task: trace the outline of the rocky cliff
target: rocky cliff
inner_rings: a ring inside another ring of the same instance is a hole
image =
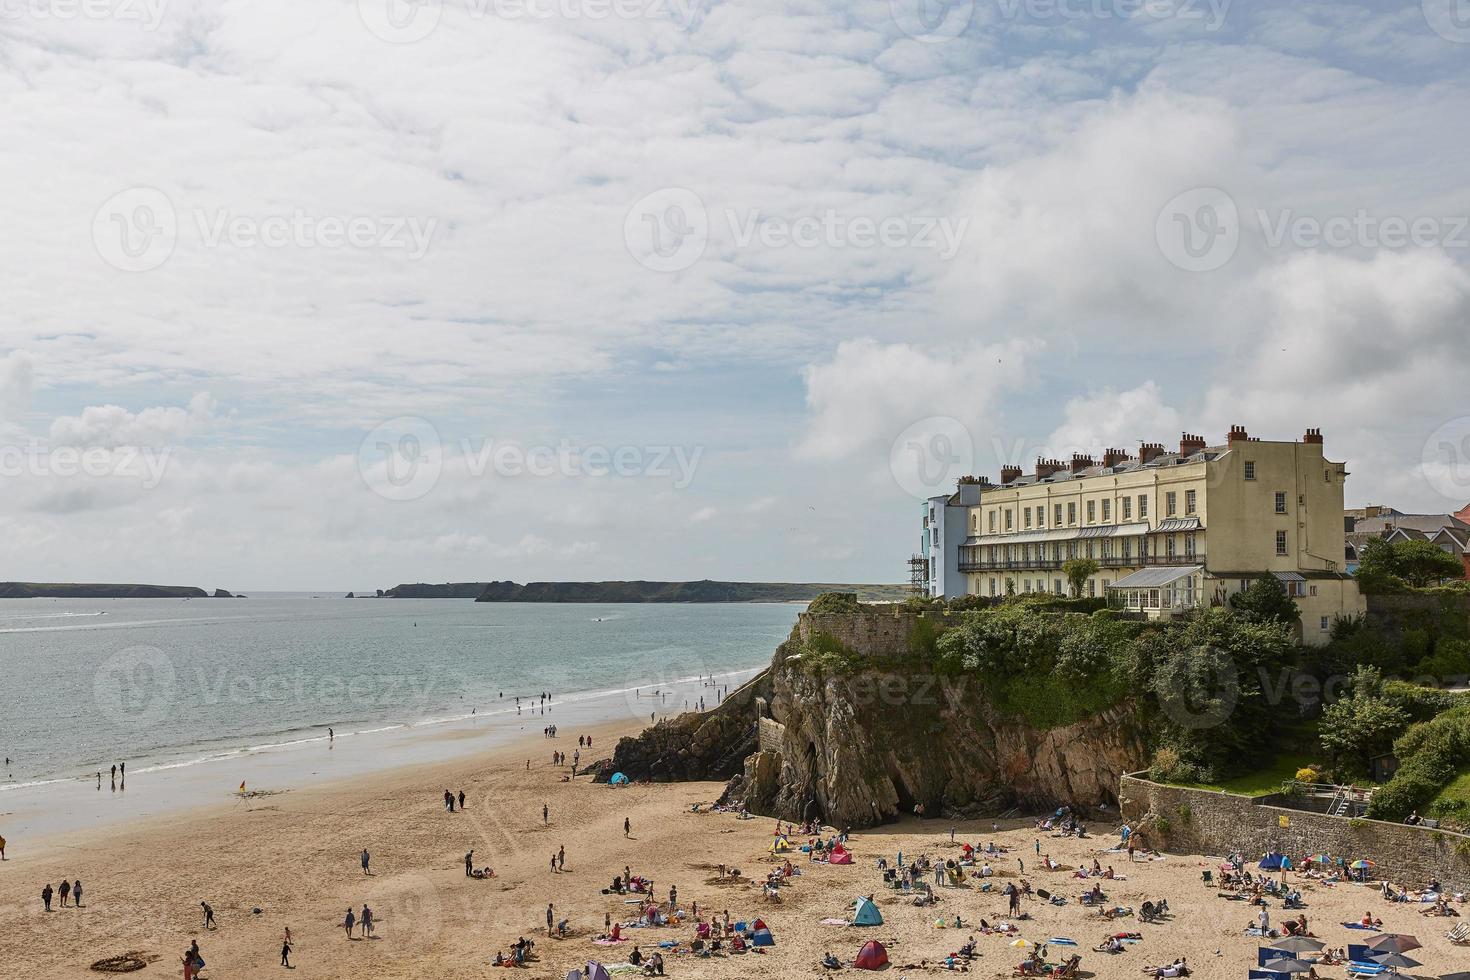
[[[1147,765],[1147,753],[1132,705],[1126,702],[1074,724],[1042,730],[992,706],[978,677],[935,675],[926,655],[936,636],[960,622],[958,615],[930,616],[898,606],[865,606],[847,613],[802,613],[790,638],[778,649],[769,670],[712,712],[680,716],[621,743],[611,765],[634,778],[677,779],[722,778],[741,755],[744,763],[726,790],[725,801],[745,804],[752,812],[794,820],[819,817],[835,825],[871,826],[920,807],[930,816],[983,816],[1018,805],[1039,809],[1068,804],[1084,811],[1103,803],[1115,803],[1121,775]]]

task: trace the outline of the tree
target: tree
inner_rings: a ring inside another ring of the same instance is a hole
[[[1383,697],[1381,674],[1376,668],[1364,666],[1358,669],[1351,684],[1352,693],[1328,706],[1323,712],[1319,727],[1319,740],[1324,750],[1332,756],[1335,768],[1339,759],[1352,759],[1356,772],[1364,774],[1370,772],[1372,756],[1389,751],[1395,738],[1403,732],[1409,723],[1408,715],[1395,703]]]
[[[1271,622],[1294,625],[1300,620],[1300,613],[1294,601],[1287,593],[1280,581],[1271,575],[1265,575],[1256,579],[1250,586],[1230,598],[1231,607],[1236,613],[1249,621],[1263,623]]]
[[[1392,548],[1398,575],[1412,586],[1422,588],[1446,579],[1464,577],[1464,566],[1459,559],[1427,540],[1406,540],[1393,543]]]
[[[1100,570],[1101,566],[1094,558],[1073,558],[1063,563],[1062,570],[1071,587],[1073,598],[1080,598],[1082,590],[1089,578]]]

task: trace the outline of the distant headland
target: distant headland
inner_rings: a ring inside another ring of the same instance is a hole
[[[854,592],[864,601],[898,601],[910,594],[906,586],[894,584],[856,584],[740,582],[702,580],[681,582],[639,581],[563,582],[535,582],[521,584],[510,581],[497,581],[485,583],[403,584],[373,593],[349,593],[350,598],[472,598],[480,602],[595,603],[671,603],[808,601],[826,592]]]
[[[182,598],[244,598],[244,595],[234,595],[219,588],[212,594],[201,588],[181,586],[165,586],[141,584],[68,583],[0,582],[0,598]]]

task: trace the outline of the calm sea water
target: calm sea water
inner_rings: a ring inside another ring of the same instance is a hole
[[[237,600],[0,600],[0,754],[12,760],[0,773],[0,788],[79,778],[125,759],[132,773],[193,764],[216,755],[321,739],[330,724],[339,735],[447,721],[475,714],[515,714],[517,696],[528,715],[546,691],[559,702],[627,689],[630,711],[644,711],[650,690],[689,678],[762,666],[790,629],[801,606],[786,604],[630,605],[479,604],[466,600],[347,600],[334,596],[263,594]]]

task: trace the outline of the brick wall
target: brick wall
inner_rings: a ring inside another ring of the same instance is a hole
[[[1372,820],[1352,820],[1269,805],[1248,797],[1168,786],[1126,775],[1120,781],[1120,810],[1124,819],[1136,828],[1148,813],[1169,821],[1169,831],[1157,845],[1169,851],[1222,855],[1237,849],[1254,858],[1274,849],[1296,857],[1321,852],[1352,859],[1367,858],[1378,863],[1377,877],[1419,888],[1432,874],[1453,891],[1470,891],[1470,836]],[[1281,817],[1287,818],[1288,826],[1281,826]]]

